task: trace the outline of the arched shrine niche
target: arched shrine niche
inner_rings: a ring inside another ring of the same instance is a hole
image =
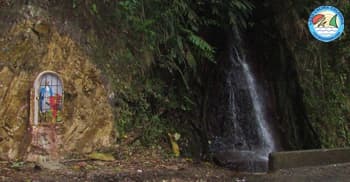
[[[34,83],[34,116],[32,124],[36,126],[40,125],[53,124],[57,123],[62,122],[63,100],[63,94],[64,92],[63,87],[63,83],[61,79],[57,73],[50,71],[46,71],[39,74],[36,79]]]

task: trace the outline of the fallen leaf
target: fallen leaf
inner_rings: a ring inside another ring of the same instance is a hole
[[[180,139],[181,135],[179,133],[175,133],[174,136],[175,141],[178,141]]]
[[[115,159],[111,154],[105,153],[94,152],[90,154],[87,157],[94,160],[109,161],[115,161]]]
[[[171,144],[173,152],[176,157],[179,157],[180,155],[180,150],[178,145],[176,141],[174,136],[169,133],[168,134],[168,135],[170,139]]]

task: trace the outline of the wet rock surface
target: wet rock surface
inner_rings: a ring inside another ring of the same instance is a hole
[[[234,171],[253,172],[264,172],[268,171],[268,162],[266,157],[251,151],[222,151],[214,154],[213,159],[215,163],[221,166],[224,166]]]

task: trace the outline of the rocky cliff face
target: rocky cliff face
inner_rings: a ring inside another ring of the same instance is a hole
[[[111,107],[108,102],[106,83],[101,75],[101,71],[93,64],[91,59],[85,51],[67,35],[57,31],[58,28],[54,18],[49,16],[44,10],[29,5],[27,6],[19,6],[16,13],[15,22],[10,21],[2,22],[0,28],[3,32],[0,36],[0,159],[16,159],[25,157],[30,147],[31,137],[29,120],[30,104],[29,92],[33,85],[35,78],[42,72],[48,70],[58,73],[63,82],[64,88],[64,97],[63,122],[60,128],[60,133],[58,137],[61,142],[58,150],[63,157],[67,154],[72,153],[88,153],[111,145],[114,131],[113,123],[114,119]],[[8,18],[8,16],[3,15],[1,18]]]

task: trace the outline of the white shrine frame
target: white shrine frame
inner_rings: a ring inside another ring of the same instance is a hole
[[[55,91],[55,93],[59,94],[61,95],[61,99],[60,104],[62,108],[60,108],[60,111],[64,110],[63,109],[63,97],[64,93],[63,86],[63,82],[59,75],[55,72],[51,71],[44,71],[38,75],[34,82],[34,99],[31,101],[34,102],[34,114],[33,123],[36,127],[37,126],[40,124],[39,119],[39,114],[40,110],[39,105],[39,100],[40,88],[43,84],[43,80],[45,79],[45,83],[47,79],[53,79],[57,82],[53,83],[49,83],[57,87]],[[52,80],[47,81],[50,82],[52,82]]]

